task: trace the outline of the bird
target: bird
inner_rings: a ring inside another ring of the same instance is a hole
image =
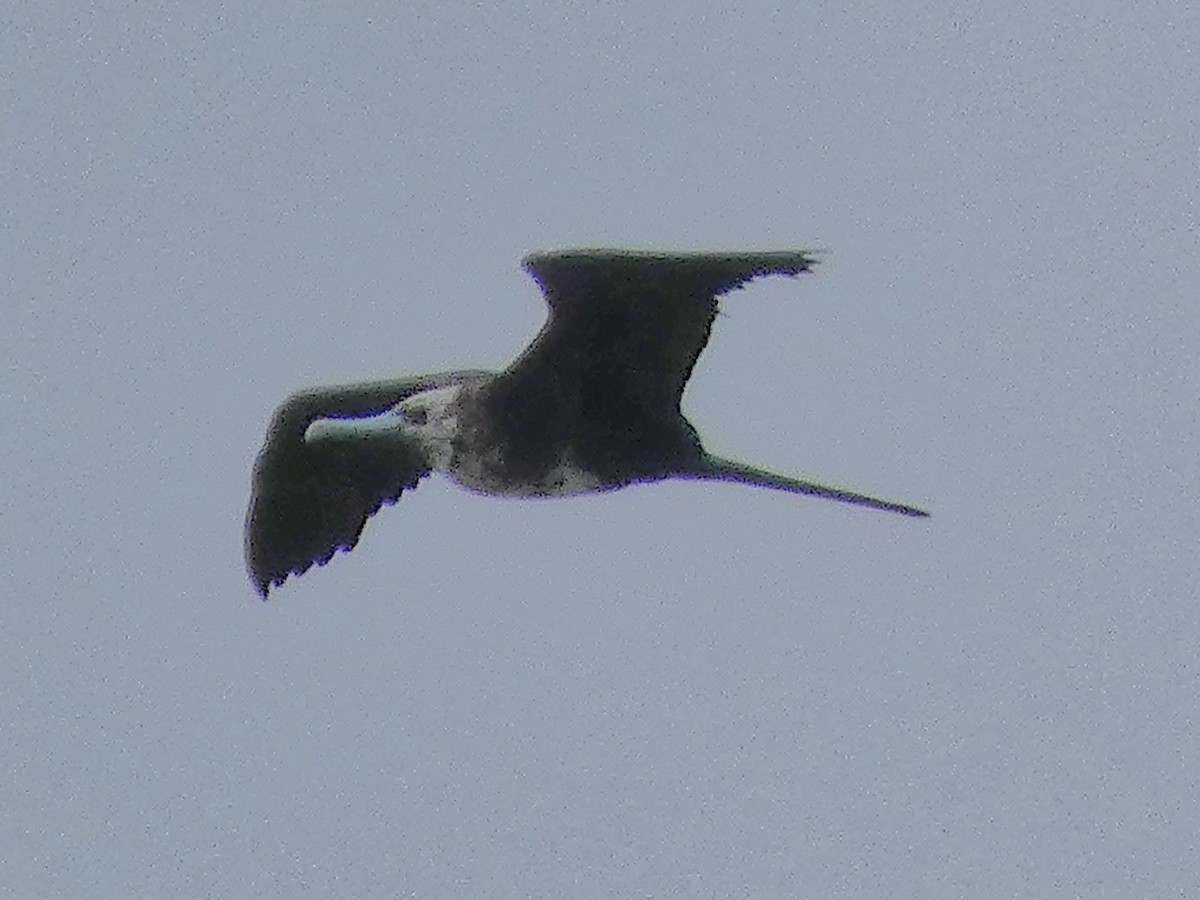
[[[612,249],[570,249],[531,253],[522,264],[541,289],[550,312],[542,328],[522,353],[503,371],[464,370],[303,390],[287,398],[275,411],[253,467],[251,498],[245,521],[245,557],[249,578],[262,599],[288,579],[355,547],[369,518],[435,470],[467,490],[487,495],[525,498],[572,496],[667,479],[718,480],[819,497],[915,517],[929,516],[926,510],[818,482],[792,477],[710,454],[680,408],[681,396],[711,332],[721,297],[759,277],[810,273],[817,260],[814,251],[676,252]]]

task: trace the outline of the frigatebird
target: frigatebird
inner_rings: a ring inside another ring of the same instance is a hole
[[[911,516],[928,516],[924,510],[824,484],[778,474],[706,453],[696,430],[680,411],[680,399],[698,357],[708,340],[721,296],[761,276],[809,273],[816,259],[807,251],[733,252],[656,252],[578,249],[533,253],[522,264],[542,288],[550,312],[546,323],[525,351],[502,372],[468,370],[299,391],[281,404],[273,416],[256,463],[244,538],[249,577],[264,600],[272,587],[356,545],[368,518],[435,470],[473,492],[512,497],[565,496],[672,478],[721,480],[821,497]]]

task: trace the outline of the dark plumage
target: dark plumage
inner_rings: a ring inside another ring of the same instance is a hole
[[[761,275],[807,273],[815,261],[803,251],[728,253],[663,253],[610,250],[573,250],[530,255],[523,263],[544,292],[551,313],[538,336],[503,372],[464,371],[303,391],[287,399],[275,413],[254,468],[252,496],[246,522],[246,560],[252,583],[265,598],[271,587],[356,545],[367,518],[436,469],[472,491],[509,496],[563,496],[673,477],[730,480],[918,516],[928,515],[920,509],[710,456],[680,409],[680,397],[709,335],[721,295]]]

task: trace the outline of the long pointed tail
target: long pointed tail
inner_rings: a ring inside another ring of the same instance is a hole
[[[734,461],[707,455],[703,466],[691,472],[681,473],[681,477],[708,480],[720,480],[737,482],[749,485],[815,496],[915,517],[926,517],[930,515],[927,511],[913,506],[880,499],[838,487],[782,475]]]

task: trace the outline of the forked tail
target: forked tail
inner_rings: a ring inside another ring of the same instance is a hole
[[[913,506],[880,499],[838,487],[786,476],[734,461],[707,455],[702,466],[693,471],[680,473],[680,477],[698,479],[731,481],[756,486],[825,498],[847,503],[893,512],[915,517],[929,517],[929,512]]]

